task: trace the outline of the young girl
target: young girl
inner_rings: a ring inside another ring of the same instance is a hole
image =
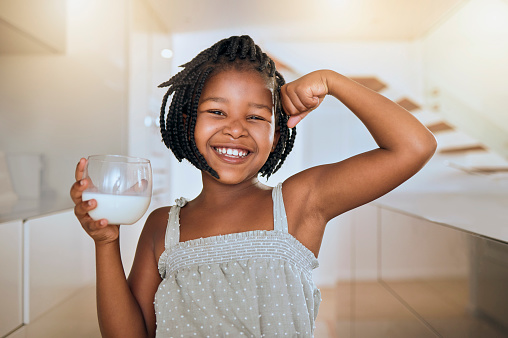
[[[179,199],[174,206],[157,209],[149,216],[140,237],[132,269],[127,280],[122,267],[119,246],[119,226],[108,224],[107,220],[93,221],[87,213],[96,207],[96,200],[82,201],[82,193],[88,184],[82,178],[85,160],[81,159],[76,170],[76,183],[70,188],[76,215],[87,232],[94,240],[96,249],[98,315],[102,334],[108,337],[221,337],[225,336],[272,337],[277,336],[312,337],[321,295],[312,280],[311,271],[318,265],[317,258],[326,224],[332,218],[386,194],[419,171],[434,153],[437,144],[433,135],[408,112],[393,102],[331,70],[315,71],[287,85],[272,61],[247,35],[221,40],[196,56],[183,70],[161,86],[169,86],[161,111],[161,130],[163,140],[179,160],[186,159],[202,171],[203,190],[193,201]],[[368,128],[379,148],[336,163],[311,168],[295,175],[273,188],[258,182],[258,175],[269,176],[279,169],[292,148],[297,124],[320,105],[326,95],[331,95],[348,107]],[[166,112],[166,102],[172,93],[171,103]]]

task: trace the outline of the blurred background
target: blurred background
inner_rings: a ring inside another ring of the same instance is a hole
[[[150,209],[172,204],[176,197],[194,198],[201,190],[200,173],[186,162],[178,163],[161,141],[158,122],[160,104],[165,90],[156,88],[199,52],[224,37],[248,33],[275,61],[288,82],[316,69],[329,68],[350,77],[407,108],[435,134],[439,145],[436,155],[420,173],[386,196],[334,219],[327,228],[314,278],[324,298],[316,325],[316,337],[508,337],[508,115],[505,92],[508,85],[508,0],[364,0],[269,1],[77,0],[0,0],[0,270],[0,337],[99,337],[95,311],[93,244],[75,219],[68,194],[79,158],[94,154],[123,154],[151,159],[154,175],[154,195]],[[339,102],[329,98],[299,126],[295,147],[282,169],[267,182],[271,186],[310,166],[339,161],[377,146],[361,122]],[[128,274],[144,219],[134,225],[123,227],[121,237],[124,266]]]

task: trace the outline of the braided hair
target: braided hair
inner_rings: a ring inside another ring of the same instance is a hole
[[[252,70],[258,71],[267,82],[273,84],[274,108],[276,121],[280,130],[280,136],[278,142],[259,172],[263,176],[269,177],[281,167],[293,147],[296,134],[296,128],[287,128],[288,117],[284,112],[280,100],[280,89],[285,83],[283,76],[276,70],[274,61],[263,52],[254,42],[251,37],[245,35],[241,36],[235,36],[219,41],[209,48],[204,50],[188,63],[181,65],[184,69],[158,87],[169,87],[163,98],[160,117],[160,126],[162,138],[165,145],[170,148],[178,160],[186,159],[198,169],[208,172],[215,178],[219,178],[217,172],[210,167],[203,156],[199,151],[195,142],[194,133],[197,116],[198,103],[206,80],[212,76],[222,71],[232,69],[241,71]],[[166,109],[168,98],[173,95],[168,109]]]

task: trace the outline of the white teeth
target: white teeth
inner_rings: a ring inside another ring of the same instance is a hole
[[[244,157],[248,155],[248,151],[240,149],[226,148],[215,148],[216,151],[220,154],[226,155],[230,157]]]

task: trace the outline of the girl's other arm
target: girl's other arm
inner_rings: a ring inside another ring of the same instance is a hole
[[[100,329],[103,337],[141,337],[154,336],[155,322],[146,326],[143,314],[146,312],[147,302],[143,299],[136,299],[127,282],[121,261],[119,239],[119,225],[109,225],[106,220],[93,221],[87,213],[96,207],[96,200],[82,202],[82,192],[86,189],[88,182],[82,178],[86,160],[81,159],[76,168],[76,181],[73,185],[70,193],[75,205],[75,214],[85,230],[95,241],[96,255],[97,310]],[[150,303],[153,312],[153,297]]]
[[[285,188],[290,191],[289,196],[298,195],[301,203],[296,203],[305,206],[323,226],[331,219],[340,214],[378,198],[395,188],[419,171],[432,156],[437,146],[434,135],[410,113],[385,97],[339,74],[329,70],[324,70],[311,73],[281,88],[281,98],[285,110],[291,117],[287,124],[292,127],[320,104],[325,95],[331,95],[338,99],[360,119],[372,135],[379,148],[357,155],[337,163],[311,168],[288,179],[285,184]],[[331,140],[334,135],[329,135]]]
[[[157,238],[164,238],[166,226],[168,220],[169,212],[169,208],[159,208],[151,213],[146,222],[140,237],[133,263],[128,279],[128,283],[132,292],[139,304],[144,317],[149,337],[154,337],[156,329],[156,319],[154,305],[154,297],[159,285],[162,280],[159,274],[157,252],[155,244]],[[165,226],[160,227],[161,224]]]

